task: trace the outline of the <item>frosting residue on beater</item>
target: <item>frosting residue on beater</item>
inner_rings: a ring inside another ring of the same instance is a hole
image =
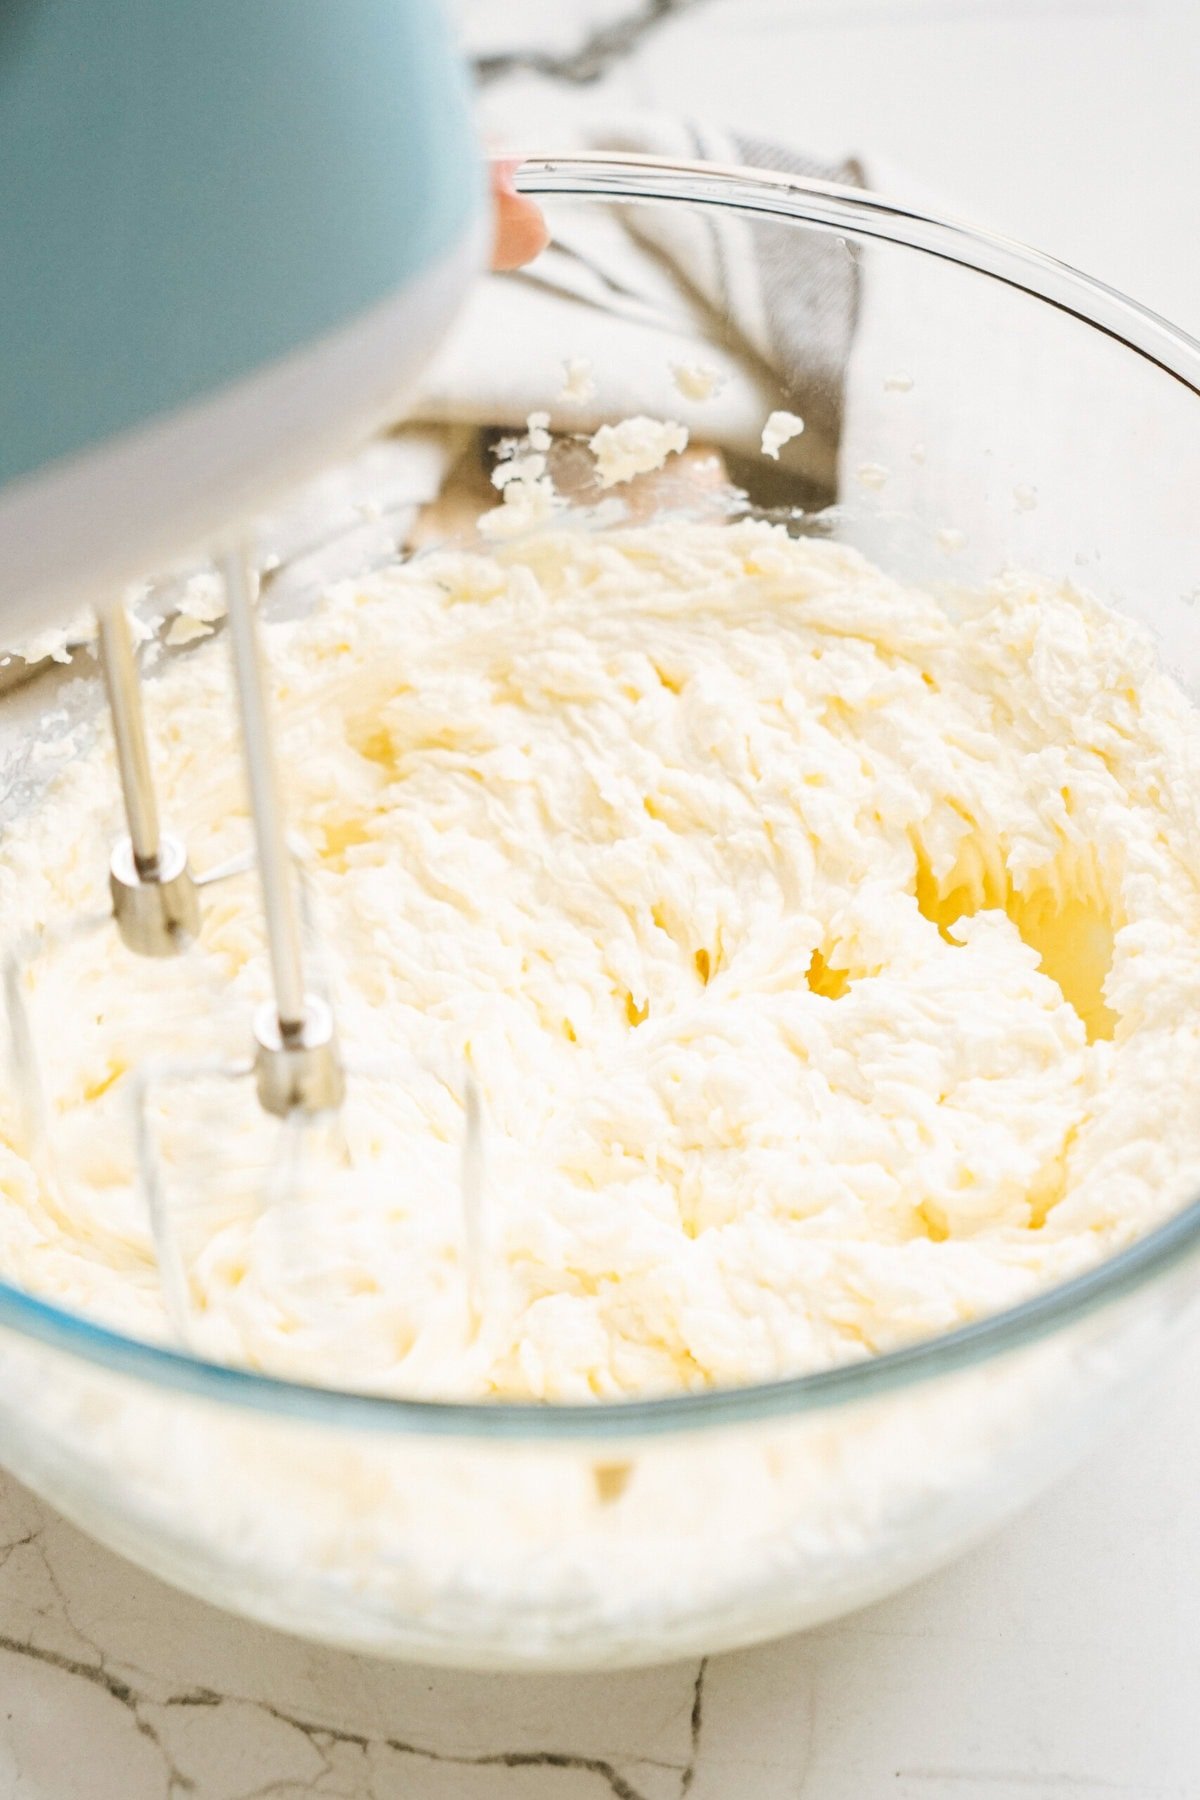
[[[282,1221],[263,1200],[264,1124],[242,1091],[162,1088],[150,1109],[179,1216],[200,1346],[234,1360],[392,1392],[584,1398],[760,1379],[862,1357],[980,1317],[1123,1246],[1188,1195],[1200,1146],[1199,720],[1133,626],[1071,588],[1015,576],[957,599],[954,616],[845,548],[758,523],[671,523],[604,533],[563,526],[483,554],[436,553],[334,591],[311,618],[268,631],[291,823],[311,848],[310,885],[330,959],[341,1037],[350,1061],[385,1073],[352,1086],[343,1128],[356,1167],[314,1142],[313,1188]],[[127,1113],[132,1072],[151,1053],[240,1052],[266,977],[253,887],[211,889],[201,943],[189,957],[152,969],[103,939],[81,940],[30,967],[31,1005],[58,1030],[49,1077],[61,1185],[52,1192],[29,1161],[10,1099],[0,1149],[0,1270],[35,1290],[148,1335],[165,1329],[152,1245],[134,1179]],[[147,697],[167,817],[203,868],[246,845],[248,828],[223,656],[203,645],[151,683]],[[104,745],[83,754],[0,850],[0,897],[14,925],[46,924],[100,904],[118,806]],[[483,1231],[473,1306],[459,1180],[467,1067],[486,1112]],[[200,1171],[217,1137],[224,1185]]]

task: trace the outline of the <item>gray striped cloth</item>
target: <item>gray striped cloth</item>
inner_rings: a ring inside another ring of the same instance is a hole
[[[592,405],[555,411],[555,425],[586,433],[606,420],[640,412],[687,419],[694,439],[720,445],[735,480],[752,486],[756,500],[820,509],[838,499],[838,459],[844,419],[844,378],[857,316],[860,277],[853,250],[835,236],[716,210],[661,206],[575,207],[553,205],[553,244],[528,269],[479,281],[447,346],[423,382],[406,423],[294,494],[253,531],[260,565],[279,590],[306,597],[331,578],[368,566],[407,542],[420,508],[431,501],[480,429],[521,429],[529,413],[553,405],[565,360],[581,352],[596,372],[596,394]],[[851,185],[865,185],[856,161],[824,163],[769,140],[669,116],[638,114],[608,121],[574,117],[569,132],[554,132],[554,150],[607,150],[770,169]],[[211,577],[203,565],[152,583],[130,599],[147,635],[170,646],[200,587],[207,607]],[[85,617],[49,644],[14,645],[0,660],[0,690],[24,679],[52,654],[64,660],[91,638],[91,621]],[[671,380],[678,362],[715,363],[724,382],[720,399],[690,410]],[[759,435],[768,412],[782,406],[804,417],[805,431],[782,448],[778,468],[758,455]]]
[[[804,417],[806,433],[784,449],[782,461],[792,476],[791,496],[814,509],[835,501],[845,373],[858,311],[859,274],[854,250],[834,235],[726,212],[650,205],[618,209],[624,232],[590,231],[587,212],[559,230],[550,251],[518,279],[581,296],[584,270],[594,275],[593,301],[627,313],[639,301],[664,312],[663,273],[699,302],[710,339],[748,362],[760,362],[780,405]],[[828,163],[773,141],[698,121],[648,114],[610,123],[582,124],[569,148],[617,151],[772,170],[849,186],[866,186],[862,165],[852,158]],[[809,492],[796,495],[797,477]]]

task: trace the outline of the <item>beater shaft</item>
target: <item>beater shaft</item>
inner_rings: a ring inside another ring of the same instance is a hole
[[[136,873],[144,879],[153,879],[158,873],[160,846],[159,819],[149,759],[139,679],[128,616],[123,604],[97,613],[100,660],[108,696],[120,780]]]
[[[241,547],[225,556],[222,564],[252,818],[277,1013],[281,1037],[300,1036],[304,1024],[305,1004],[300,929],[272,736],[269,725],[263,667],[253,609],[253,582],[247,554]]]
[[[245,547],[238,547],[222,559],[245,763],[275,1000],[256,1020],[256,1078],[259,1101],[268,1112],[285,1117],[295,1109],[314,1114],[340,1105],[345,1083],[328,1006],[305,992],[299,913],[268,711],[265,679],[253,606],[253,578]]]
[[[200,930],[200,912],[196,886],[183,844],[161,832],[146,735],[139,676],[127,611],[119,604],[97,614],[99,653],[109,703],[119,775],[129,835],[113,851],[109,877],[114,919],[126,947],[143,956],[169,956],[181,952]]]

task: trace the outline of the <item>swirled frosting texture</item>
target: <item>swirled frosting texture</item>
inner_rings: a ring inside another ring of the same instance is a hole
[[[291,820],[310,848],[309,883],[353,1079],[343,1129],[301,1142],[297,1187],[264,1177],[278,1127],[257,1117],[248,1083],[152,1081],[147,1100],[200,1345],[232,1360],[397,1392],[582,1398],[755,1380],[861,1357],[978,1318],[1113,1252],[1191,1195],[1200,1147],[1200,725],[1135,628],[1075,590],[1014,575],[945,606],[834,544],[794,540],[770,525],[665,524],[604,534],[567,527],[481,555],[439,553],[332,592],[309,619],[269,631]],[[136,963],[107,931],[36,958],[27,981],[47,1065],[57,1169],[35,1168],[11,1104],[0,1151],[0,1260],[7,1277],[149,1336],[165,1330],[153,1245],[133,1171],[129,1095],[148,1058],[245,1052],[251,1006],[266,991],[256,895],[247,880],[211,891],[202,943],[178,965]],[[222,650],[205,644],[150,686],[166,816],[185,833],[199,867],[246,845],[248,828]],[[5,915],[28,927],[99,907],[117,814],[111,761],[101,737],[8,833],[0,876]],[[482,1094],[486,1127],[482,1215],[473,1256],[459,1181],[466,1068]]]

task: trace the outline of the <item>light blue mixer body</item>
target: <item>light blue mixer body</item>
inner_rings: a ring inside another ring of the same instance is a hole
[[[216,531],[382,420],[435,344],[480,258],[484,234],[482,166],[473,135],[466,78],[436,0],[7,0],[0,20],[0,614],[66,610]]]

